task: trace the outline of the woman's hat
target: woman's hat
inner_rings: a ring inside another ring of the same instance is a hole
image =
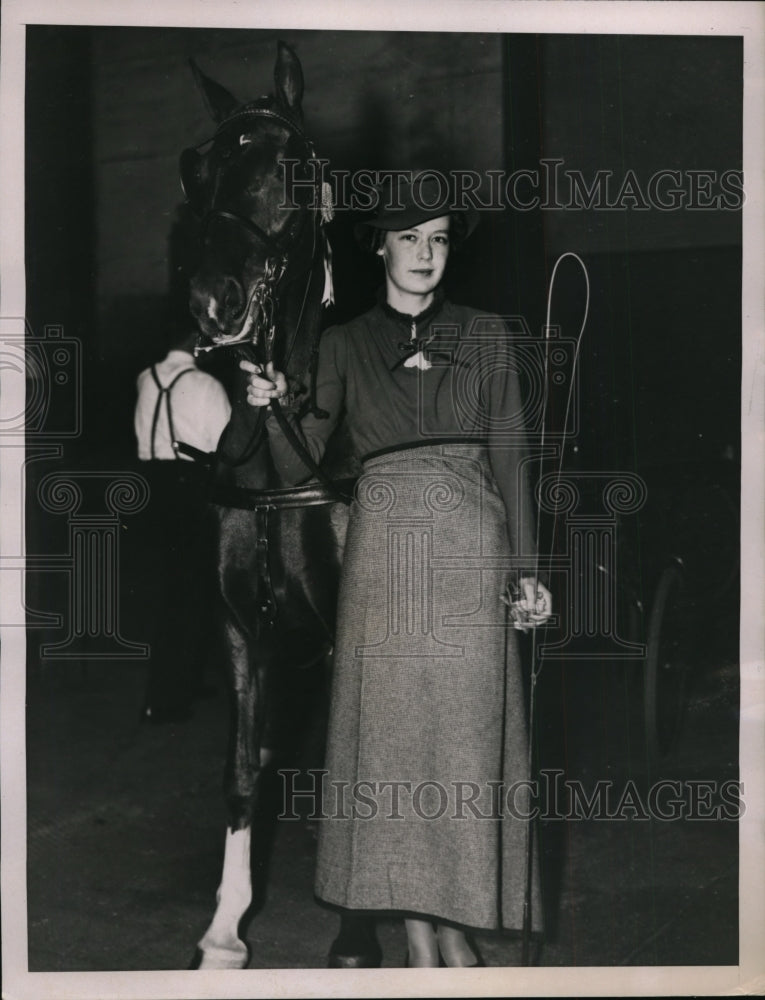
[[[455,241],[460,242],[470,235],[479,221],[478,213],[474,206],[458,205],[454,196],[454,189],[449,177],[437,171],[424,171],[413,176],[407,173],[393,174],[374,189],[378,197],[375,213],[356,224],[355,233],[358,241],[370,248],[375,241],[375,234],[369,231],[401,231],[445,215],[451,215]]]

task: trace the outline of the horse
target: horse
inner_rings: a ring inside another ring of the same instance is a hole
[[[230,733],[224,780],[228,817],[222,874],[213,919],[199,942],[192,968],[244,968],[250,957],[238,931],[253,898],[250,852],[253,816],[268,755],[263,741],[269,724],[269,680],[284,662],[311,667],[331,651],[340,565],[346,524],[349,481],[334,482],[339,466],[313,470],[321,478],[290,490],[282,488],[270,457],[265,425],[266,411],[246,404],[246,376],[239,370],[232,393],[232,414],[213,459],[211,504],[215,533],[221,633],[232,698]],[[311,388],[329,269],[324,223],[328,217],[328,187],[322,181],[313,146],[304,132],[302,111],[303,75],[299,59],[289,46],[279,41],[274,72],[275,92],[244,104],[191,63],[194,76],[217,127],[212,138],[180,154],[181,181],[188,204],[201,222],[199,265],[189,281],[189,306],[198,328],[197,352],[216,350],[263,365],[270,360],[288,376],[291,403],[296,411],[315,405]],[[381,962],[372,922],[345,912],[329,956],[329,967],[374,967]],[[285,193],[283,160],[297,162],[296,175],[305,179],[293,196]],[[271,408],[289,434],[288,423],[278,402]]]

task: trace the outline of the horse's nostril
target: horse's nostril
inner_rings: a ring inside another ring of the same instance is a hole
[[[228,277],[225,281],[222,297],[223,314],[227,316],[238,316],[241,312],[244,306],[245,300],[244,292],[241,286],[235,279]]]

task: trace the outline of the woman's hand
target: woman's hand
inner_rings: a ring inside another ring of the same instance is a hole
[[[520,607],[526,614],[529,624],[534,625],[543,624],[552,614],[552,596],[549,590],[539,581],[532,577],[522,577],[520,581],[521,597],[519,603]]]
[[[242,359],[239,364],[240,369],[249,372],[247,394],[247,404],[257,407],[268,406],[272,399],[280,399],[287,394],[287,382],[284,374],[275,370],[273,365],[270,361],[265,367],[265,371],[262,366]]]

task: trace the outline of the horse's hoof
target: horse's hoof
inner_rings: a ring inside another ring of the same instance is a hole
[[[337,941],[334,941],[328,955],[327,967],[331,969],[349,969],[380,968],[382,959],[382,950],[376,942],[370,944],[368,950],[355,954],[348,954],[340,953],[336,948]]]
[[[249,948],[241,941],[235,946],[230,948],[212,947],[202,949],[197,947],[190,965],[190,970],[227,969],[245,969],[249,963],[250,957]]]

